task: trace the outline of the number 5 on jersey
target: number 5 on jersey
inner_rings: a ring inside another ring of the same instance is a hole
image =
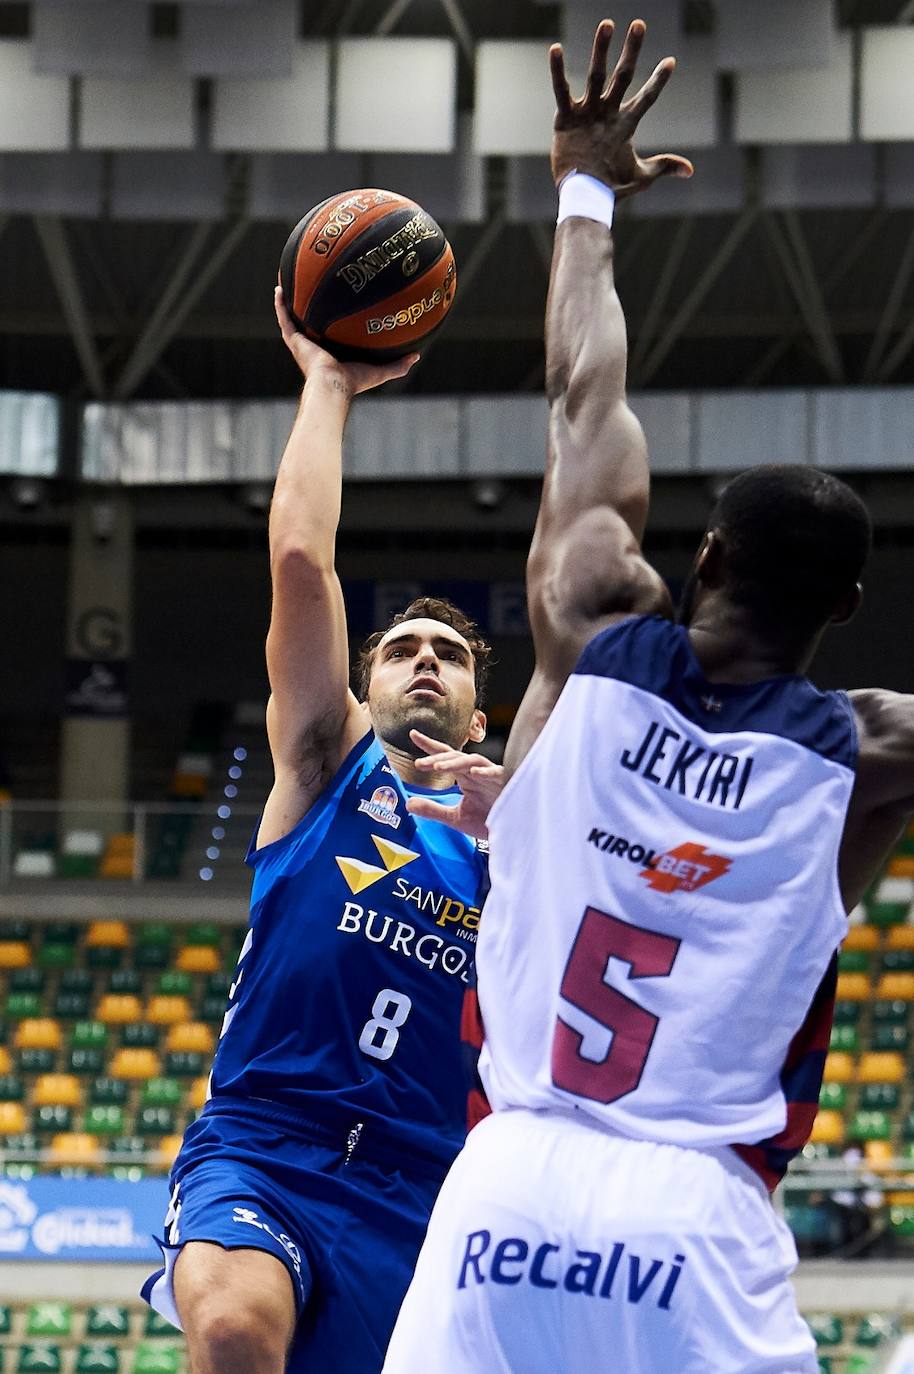
[[[412,1006],[411,1000],[408,996],[389,989],[383,989],[378,994],[372,1007],[372,1016],[363,1027],[359,1040],[359,1048],[365,1054],[382,1061],[390,1059],[397,1046],[401,1029],[409,1016]]]
[[[572,948],[561,987],[561,997],[613,1033],[607,1054],[598,1062],[582,1055],[583,1036],[558,1017],[552,1046],[552,1076],[554,1085],[568,1093],[607,1105],[634,1091],[639,1085],[659,1021],[657,1017],[606,983],[605,976],[611,957],[629,964],[629,980],[670,976],[679,948],[679,939],[629,924],[595,908],[588,907]]]

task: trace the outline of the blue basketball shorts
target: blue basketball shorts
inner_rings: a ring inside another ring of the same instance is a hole
[[[375,1143],[312,1123],[265,1103],[218,1100],[210,1103],[187,1131],[170,1179],[171,1199],[165,1221],[164,1266],[142,1288],[143,1299],[179,1328],[172,1273],[182,1247],[193,1240],[214,1243],[227,1249],[252,1248],[272,1254],[286,1266],[295,1295],[299,1318],[287,1368],[288,1374],[379,1374],[401,1302],[413,1273],[430,1213],[445,1172],[437,1162],[395,1159]]]

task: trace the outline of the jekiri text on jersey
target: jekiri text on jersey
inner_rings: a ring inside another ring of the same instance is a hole
[[[754,763],[753,755],[741,756],[717,752],[686,738],[678,731],[653,720],[636,750],[624,750],[620,757],[622,767],[665,789],[710,805],[739,810],[744,798]]]

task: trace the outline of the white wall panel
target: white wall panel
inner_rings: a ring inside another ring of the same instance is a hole
[[[877,141],[914,140],[914,27],[896,27],[864,29],[861,71],[861,136],[866,140]]]
[[[194,112],[194,83],[191,78],[172,70],[161,70],[154,76],[136,80],[107,78],[85,78],[82,82],[82,111],[79,143],[83,148],[190,149],[195,145]]]
[[[716,145],[718,138],[718,80],[712,39],[687,38],[681,40],[677,49],[677,69],[658,102],[646,115],[639,130],[637,147],[644,152],[679,152],[684,147],[701,148]],[[642,75],[647,78],[651,69],[646,65]]]
[[[250,160],[248,212],[253,219],[287,221],[290,230],[313,206],[341,191],[358,189],[362,180],[361,160],[354,154],[331,153],[327,154],[255,154]]]
[[[813,394],[813,461],[819,467],[838,470],[871,469],[914,469],[914,394],[910,388],[856,388],[832,390]]]
[[[809,461],[809,392],[778,390],[761,392],[708,392],[696,394],[695,426],[696,466],[699,471],[718,473],[742,470],[762,464],[777,463],[805,463]]]
[[[224,8],[208,3],[195,3],[188,0],[182,6],[180,49],[182,70],[193,75],[220,76],[291,77],[297,36],[298,18],[295,0],[250,0]]]
[[[460,401],[448,399],[426,400],[418,398],[405,407],[398,399],[373,399],[360,406],[354,407],[348,423],[344,445],[344,477],[367,479],[406,479],[424,476],[447,478],[459,471],[460,432]]]
[[[725,70],[769,72],[784,67],[820,67],[829,65],[833,35],[832,0],[764,0],[718,0],[716,37],[718,66]]]
[[[211,143],[215,149],[229,150],[300,151],[324,151],[329,145],[330,46],[327,42],[296,43],[290,78],[222,78],[214,82]]]
[[[853,138],[853,51],[850,34],[842,33],[835,36],[830,66],[739,73],[735,80],[736,102],[735,138],[739,143],[824,143],[847,142]]]
[[[696,168],[694,176],[688,180],[669,176],[662,178],[647,192],[631,199],[630,212],[641,219],[674,215],[735,213],[743,208],[746,200],[746,168],[743,150],[732,145],[712,148],[692,150],[678,146],[675,151],[692,159]]]
[[[432,38],[376,38],[343,40],[339,45],[335,146],[346,151],[409,152],[452,152],[456,142],[457,57],[456,46],[451,40]]]
[[[33,50],[31,42],[18,40],[0,40],[0,151],[63,151],[70,145],[70,83],[67,77],[36,74],[33,70]]]
[[[83,0],[78,4],[62,4],[53,0],[34,0],[32,7],[32,29],[35,71],[46,73],[108,75],[138,75],[148,72],[152,63],[153,42],[149,34],[148,11],[137,5],[123,4],[121,0]]]
[[[694,439],[694,400],[691,394],[682,392],[652,392],[648,393],[632,393],[629,403],[643,426],[649,450],[651,471],[657,475],[687,473],[692,468]]]
[[[540,476],[544,473],[548,430],[548,408],[544,397],[505,396],[477,397],[465,402],[466,452],[464,456],[464,471],[473,477],[506,476]]]
[[[490,41],[477,45],[475,147],[478,154],[546,154],[550,146],[555,112],[555,102],[549,75],[546,45],[540,42]]]
[[[59,443],[60,405],[57,398],[49,395],[9,391],[0,393],[0,473],[7,475],[36,476],[52,476],[57,472]]]
[[[774,208],[863,208],[874,204],[876,199],[876,149],[864,144],[832,145],[789,145],[761,148],[761,196],[764,206]]]
[[[7,213],[63,215],[70,217],[97,218],[102,212],[102,155],[95,153],[68,152],[33,154],[10,153],[0,155],[0,211]]]
[[[367,184],[396,191],[417,201],[439,222],[481,222],[485,217],[484,162],[472,152],[472,122],[467,116],[460,121],[457,151],[451,155],[415,154],[377,154],[368,156],[365,177]]]
[[[182,152],[118,152],[111,161],[110,213],[114,219],[196,220],[221,218],[225,211],[227,170],[224,161],[219,155],[196,151]]]

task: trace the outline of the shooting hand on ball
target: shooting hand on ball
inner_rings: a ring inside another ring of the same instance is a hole
[[[293,322],[285,302],[282,287],[276,286],[274,294],[274,305],[282,337],[306,381],[322,373],[348,390],[351,396],[373,389],[387,382],[405,377],[419,358],[417,352],[387,363],[341,362],[305,336]]]
[[[618,62],[607,85],[607,58],[614,31],[614,22],[605,19],[597,28],[584,98],[573,101],[566,76],[562,46],[557,44],[550,50],[550,62],[557,105],[552,150],[552,170],[557,185],[572,171],[588,174],[604,182],[619,198],[641,192],[663,175],[691,177],[693,165],[686,159],[669,153],[641,160],[635,152],[632,140],[641,119],[656,101],[675,70],[675,59],[667,58],[658,64],[650,78],[631,99],[623,99],[632,83],[645,34],[645,24],[639,19],[631,24]]]

